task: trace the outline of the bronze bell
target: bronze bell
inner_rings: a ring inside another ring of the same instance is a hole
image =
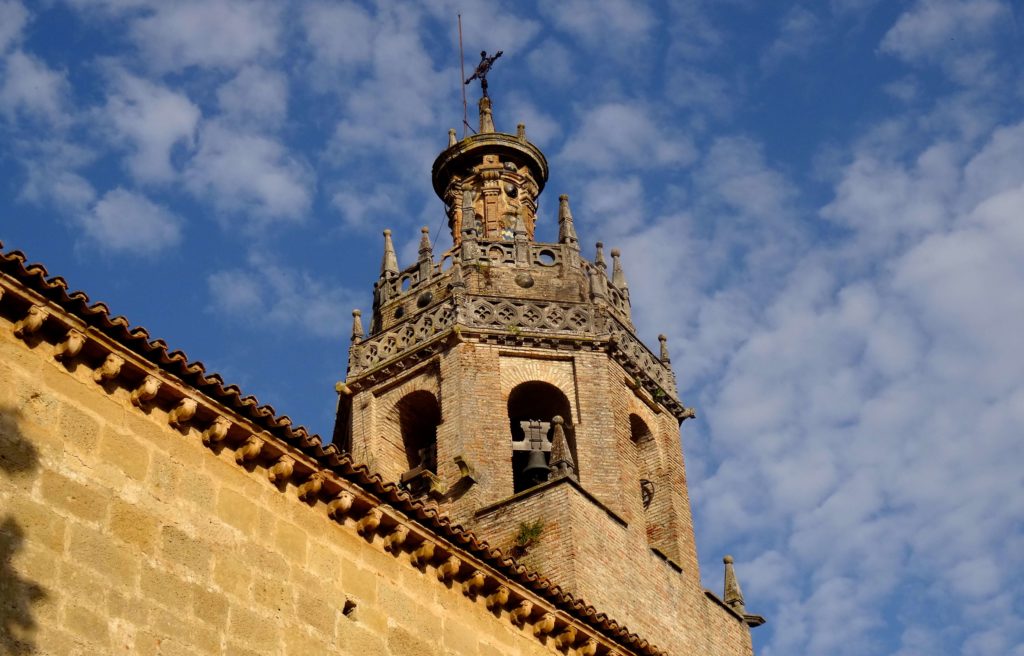
[[[529,453],[527,466],[523,469],[523,475],[533,484],[538,484],[547,480],[550,472],[548,464],[545,457],[544,451],[539,449],[531,449]]]

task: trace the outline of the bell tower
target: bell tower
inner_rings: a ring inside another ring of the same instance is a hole
[[[354,311],[347,379],[338,385],[339,406],[334,440],[355,459],[414,495],[433,502],[453,520],[671,653],[750,653],[749,629],[757,618],[740,613],[701,588],[679,428],[694,413],[680,402],[665,337],[654,352],[636,337],[631,319],[630,295],[619,251],[611,249],[611,273],[600,241],[590,260],[582,255],[568,196],[559,196],[557,243],[536,242],[537,200],[548,178],[548,163],[520,123],[514,135],[495,130],[489,96],[479,102],[479,133],[458,140],[454,129],[432,168],[433,189],[444,202],[454,247],[435,257],[427,228],[422,229],[417,262],[399,267],[389,229],[384,231],[384,251],[367,330],[361,312]],[[708,624],[717,622],[716,631],[734,632],[739,652],[710,650]]]

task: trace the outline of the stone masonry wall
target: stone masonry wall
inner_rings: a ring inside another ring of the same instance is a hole
[[[95,384],[88,367],[56,362],[50,343],[14,339],[10,322],[0,317],[0,652],[19,654],[159,654],[539,654],[556,652],[474,599],[412,566],[406,553],[394,556],[381,549],[379,535],[369,542],[351,529],[329,519],[320,501],[312,507],[277,489],[260,466],[250,471],[236,464],[230,448],[217,453],[204,447],[197,431],[170,429],[165,411],[155,407],[145,412],[130,405],[127,390]],[[346,600],[355,608],[346,616]]]

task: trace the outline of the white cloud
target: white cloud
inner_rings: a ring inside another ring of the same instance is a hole
[[[0,56],[10,47],[20,39],[22,30],[28,22],[29,15],[23,4],[17,0],[5,0],[0,2]]]
[[[782,19],[778,35],[762,56],[761,63],[763,69],[774,70],[787,58],[804,56],[816,45],[826,37],[820,20],[814,13],[803,7],[796,5],[791,8]]]
[[[207,280],[211,300],[210,311],[250,326],[257,325],[273,330],[295,330],[317,337],[336,338],[348,335],[351,329],[351,311],[358,296],[346,288],[325,283],[322,278],[296,268],[282,265],[264,254],[251,253],[247,267],[214,272]]]
[[[259,127],[273,128],[279,126],[287,116],[288,104],[288,81],[284,73],[254,66],[249,66],[244,68],[233,78],[221,86],[217,92],[218,102],[221,112],[229,116],[232,122]]]
[[[315,177],[309,166],[289,152],[283,144],[269,137],[253,133],[238,132],[217,121],[210,121],[201,128],[196,155],[189,161],[184,174],[186,187],[195,195],[211,203],[221,211],[228,214],[243,214],[261,224],[277,220],[295,221],[303,219],[311,206]]]
[[[86,213],[79,216],[78,220],[90,241],[102,250],[135,255],[152,255],[177,245],[181,239],[181,219],[164,207],[154,203],[142,195],[119,187],[108,192]]]
[[[96,192],[91,183],[80,174],[80,170],[94,161],[97,155],[93,152],[73,143],[56,139],[35,141],[23,159],[27,173],[27,179],[19,194],[19,199],[38,204],[52,203],[61,210],[73,214],[84,212],[95,200]]]
[[[598,48],[607,55],[635,58],[642,53],[638,51],[655,25],[654,15],[646,6],[624,0],[565,0],[561,2],[542,3],[540,9],[560,29],[579,39],[590,48]]]
[[[280,6],[266,2],[230,0],[185,1],[152,3],[152,11],[131,20],[129,30],[131,37],[143,52],[148,64],[159,71],[177,71],[193,66],[227,69],[232,69],[262,57],[275,55],[278,49],[278,26],[280,22]]]
[[[566,79],[570,79],[574,74],[574,61],[573,54],[560,42],[551,38],[547,38],[529,50],[526,59],[532,78],[538,82],[554,86],[562,85]]]
[[[19,115],[30,120],[43,119],[53,124],[64,122],[64,101],[67,90],[67,81],[65,75],[50,68],[40,59],[19,49],[4,57],[0,67],[0,108],[10,121]]]
[[[674,131],[667,122],[660,122],[652,116],[651,110],[640,103],[605,103],[585,111],[579,120],[577,128],[569,136],[559,158],[567,163],[601,171],[672,166],[683,166],[693,161],[695,154],[694,147],[687,137]]]
[[[505,131],[512,132],[512,127],[522,122],[526,127],[528,140],[544,149],[561,135],[561,127],[550,114],[538,108],[535,104],[519,94],[511,94],[496,109],[499,121]]]
[[[302,20],[308,42],[316,58],[325,66],[343,68],[369,63],[372,53],[371,45],[378,28],[367,11],[354,2],[329,3],[323,2],[313,2],[304,8]]]
[[[999,53],[992,48],[995,34],[1012,20],[1007,5],[999,0],[918,0],[911,9],[903,13],[881,41],[880,50],[914,64],[939,64],[952,79],[966,86],[977,87],[993,87],[998,79],[994,72],[1002,63]]]
[[[351,228],[375,230],[388,225],[391,220],[398,222],[404,207],[402,190],[395,185],[378,184],[369,189],[363,186],[343,185],[332,194],[331,203],[341,214],[344,225]]]
[[[177,171],[172,159],[173,149],[180,144],[186,147],[192,147],[195,130],[201,114],[200,109],[183,94],[120,70],[114,70],[111,82],[112,91],[100,118],[108,122],[114,133],[115,140],[128,146],[131,152],[126,159],[127,170],[137,180],[143,182],[169,182],[175,178]]]
[[[1006,17],[1006,6],[997,0],[919,0],[910,10],[902,14],[883,39],[881,45],[882,50],[893,53],[909,61],[929,60],[943,56],[952,43],[959,50],[958,40],[973,41],[983,37],[993,29],[999,20]]]
[[[1024,618],[1012,610],[997,631],[983,614],[973,617],[970,609],[1020,585],[1024,558],[1006,532],[1024,518],[1024,474],[1005,458],[1019,439],[1019,422],[1024,413],[1023,352],[1018,334],[1024,311],[1024,234],[1018,215],[1024,203],[1024,174],[1016,160],[1024,123],[996,130],[980,149],[937,139],[906,158],[894,158],[886,144],[861,143],[835,187],[836,199],[827,209],[850,231],[831,249],[778,251],[786,266],[772,271],[765,263],[755,264],[740,285],[758,290],[735,309],[747,336],[729,347],[703,336],[717,327],[683,323],[696,343],[726,348],[723,373],[705,388],[703,403],[710,433],[709,448],[722,459],[692,490],[700,516],[713,517],[710,535],[714,542],[736,542],[753,535],[770,549],[756,562],[769,562],[772,571],[808,571],[807,579],[779,590],[772,576],[755,573],[744,582],[748,599],[777,598],[776,616],[788,629],[774,634],[766,654],[801,653],[862,654],[891,619],[879,610],[894,602],[896,613],[942,601],[958,615],[938,652],[914,630],[905,634],[901,653],[1005,653],[1024,638]],[[931,590],[906,590],[919,576],[931,579]],[[765,231],[759,238],[773,241],[780,236]],[[906,134],[889,133],[907,144]],[[732,259],[711,266],[731,266]]]

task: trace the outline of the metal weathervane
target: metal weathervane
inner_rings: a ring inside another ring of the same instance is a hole
[[[481,60],[472,75],[463,82],[466,86],[476,79],[480,80],[483,97],[488,97],[487,88],[488,90],[487,75],[496,60],[503,55],[503,51],[498,51],[492,56],[488,57],[486,51],[481,51]]]

